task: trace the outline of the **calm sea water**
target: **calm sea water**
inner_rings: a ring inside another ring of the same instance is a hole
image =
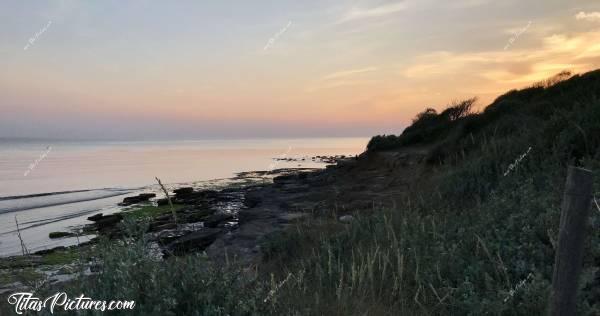
[[[16,231],[15,215],[19,223],[21,234],[29,251],[76,243],[76,238],[51,240],[47,237],[50,231],[62,231],[86,223],[89,214],[98,212],[109,213],[120,211],[115,205],[125,196],[154,190],[155,176],[168,184],[182,184],[233,177],[238,172],[300,167],[325,167],[308,159],[297,162],[276,161],[272,158],[312,157],[318,155],[353,155],[361,153],[368,142],[368,138],[314,138],[310,139],[259,139],[235,140],[167,141],[113,142],[86,142],[56,141],[52,142],[0,140],[0,256],[20,254],[21,248]]]

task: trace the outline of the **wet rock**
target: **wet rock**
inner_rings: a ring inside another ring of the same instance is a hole
[[[253,208],[251,209],[244,209],[239,211],[238,214],[239,222],[244,223],[257,220],[262,220],[266,219],[275,218],[279,210],[274,210],[267,208]]]
[[[279,223],[289,223],[296,222],[308,217],[310,215],[307,213],[282,213],[277,216]]]
[[[258,206],[261,202],[262,198],[262,194],[261,191],[255,190],[251,191],[249,191],[245,194],[244,201],[244,205],[249,208],[252,208]]]
[[[156,202],[158,206],[164,206],[169,204],[167,198],[160,198],[162,199],[157,199]]]
[[[88,220],[92,221],[96,222],[94,221],[100,220],[103,216],[103,214],[101,213],[97,214],[96,214],[87,218]]]
[[[185,215],[185,217],[182,217],[182,220],[187,223],[192,223],[204,221],[210,216],[216,212],[216,209],[200,209],[202,210],[197,210],[188,214]]]
[[[46,249],[40,250],[35,252],[34,255],[41,255],[41,256],[52,253],[56,251],[63,250],[67,249],[67,248],[63,246],[59,246],[59,247],[52,248],[50,249]]]
[[[233,215],[229,213],[219,213],[211,216],[207,218],[204,222],[204,226],[211,228],[214,228],[218,226],[222,223],[229,220],[233,219]]]
[[[202,191],[192,192],[176,194],[173,200],[173,203],[184,204],[190,204],[190,205],[202,203],[207,201],[207,200],[216,198],[219,194],[219,192],[214,190],[204,190]]]
[[[162,244],[169,244],[191,233],[191,231],[187,230],[164,230],[166,231],[162,231],[157,234],[156,239]]]
[[[173,222],[154,222],[156,223],[151,223],[149,227],[149,232],[156,232],[170,229],[174,229],[177,228],[177,224]]]
[[[74,234],[70,232],[53,232],[49,233],[49,239],[55,239],[67,237],[71,237],[75,235]]]
[[[177,195],[184,195],[189,194],[194,192],[194,188],[192,187],[182,187],[184,188],[179,188],[173,191],[174,194]]]
[[[111,215],[103,216],[99,219],[95,221],[95,225],[96,225],[98,229],[103,229],[111,227],[115,225],[120,222],[123,218],[124,217],[120,214],[113,214]]]
[[[118,204],[121,206],[127,206],[139,203],[148,201],[151,198],[156,197],[156,194],[152,193],[143,193],[136,196],[126,197],[122,200],[124,201]]]
[[[297,174],[287,174],[289,175],[284,175],[278,176],[273,178],[273,182],[276,184],[283,184],[290,183],[297,179],[298,178]]]
[[[351,215],[346,215],[339,217],[339,221],[343,223],[351,223],[353,220],[353,216]]]
[[[177,239],[170,243],[167,248],[169,253],[176,255],[180,255],[194,251],[201,251],[205,249],[213,243],[217,237],[221,233],[221,229],[211,228],[207,228],[202,230],[191,233]]]

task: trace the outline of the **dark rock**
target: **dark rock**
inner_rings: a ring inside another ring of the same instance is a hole
[[[102,266],[99,264],[94,264],[90,265],[90,272],[95,273],[99,273],[101,270]]]
[[[169,214],[160,215],[154,218],[155,221],[172,221],[173,219],[173,217],[171,213],[167,213]]]
[[[166,230],[158,233],[157,238],[160,243],[164,245],[164,244],[168,244],[191,233],[191,231],[187,230]]]
[[[210,228],[205,229],[188,234],[173,241],[168,247],[169,252],[174,254],[179,255],[194,251],[202,251],[213,243],[217,237],[221,233],[221,229]]]
[[[52,248],[50,249],[46,249],[40,250],[35,252],[34,255],[44,255],[52,253],[60,250],[64,250],[67,249],[67,248],[63,246],[59,246],[59,247]]]
[[[273,178],[273,182],[276,184],[282,184],[291,182],[297,179],[297,174],[287,174],[289,175],[284,175],[278,176]]]
[[[256,220],[262,220],[272,218],[274,218],[279,210],[273,210],[265,208],[254,208],[252,209],[243,209],[238,212],[239,223],[243,223],[248,222]]]
[[[229,213],[218,213],[220,214],[215,214],[209,217],[204,221],[204,225],[205,227],[214,228],[218,226],[220,224],[231,219],[233,219],[233,215]]]
[[[74,234],[70,232],[53,232],[49,233],[49,239],[54,239],[68,237],[74,236]]]
[[[262,193],[258,190],[252,190],[254,191],[249,191],[245,194],[244,199],[244,205],[249,208],[252,208],[257,206],[261,203],[262,197]]]
[[[216,209],[201,209],[191,213],[185,215],[187,216],[183,217],[183,221],[187,223],[192,223],[204,221],[208,217],[216,212]]]
[[[120,222],[123,218],[124,217],[120,214],[114,214],[110,215],[104,216],[103,217],[95,222],[95,224],[98,228],[99,229],[104,229],[115,225]]]
[[[173,191],[174,194],[177,195],[182,195],[189,194],[194,192],[194,188],[192,187],[182,187],[184,188],[179,188]]]
[[[157,199],[156,202],[158,206],[162,206],[170,204],[169,203],[167,198],[160,198],[162,199]]]
[[[173,198],[173,203],[184,204],[198,204],[204,202],[209,199],[213,199],[217,197],[219,193],[218,191],[210,190],[204,190],[200,191],[182,194],[178,194]]]
[[[96,214],[87,218],[88,220],[96,222],[94,221],[96,221],[100,220],[103,216],[103,214],[101,213],[97,214]]]
[[[136,196],[126,197],[122,200],[124,201],[118,204],[121,206],[127,206],[139,203],[148,201],[151,198],[156,197],[156,194],[152,193],[143,193]]]
[[[148,231],[151,232],[156,232],[165,230],[169,229],[173,229],[177,227],[177,224],[171,221],[172,222],[155,222],[150,224]]]

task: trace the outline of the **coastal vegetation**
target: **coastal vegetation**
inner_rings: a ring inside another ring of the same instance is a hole
[[[97,274],[76,279],[65,285],[41,287],[39,295],[61,291],[107,300],[136,300],[135,315],[524,315],[539,315],[546,312],[557,238],[562,190],[568,164],[594,170],[595,189],[600,182],[600,70],[570,77],[565,73],[529,88],[509,91],[479,113],[473,110],[476,99],[455,102],[441,112],[431,109],[421,112],[401,135],[374,136],[360,160],[368,169],[387,168],[378,157],[391,153],[411,154],[425,152],[415,168],[418,172],[400,199],[392,205],[374,203],[370,210],[347,210],[353,216],[349,222],[340,222],[337,208],[319,208],[286,229],[274,232],[261,239],[261,262],[248,267],[227,258],[222,262],[213,262],[202,252],[162,259],[154,255],[147,241],[148,217],[168,214],[170,208],[146,206],[127,215],[123,225],[124,235],[118,241],[102,239],[93,251],[101,265]],[[581,315],[600,315],[600,210],[592,212],[578,299],[578,310]],[[122,315],[132,315],[132,311],[123,311]]]

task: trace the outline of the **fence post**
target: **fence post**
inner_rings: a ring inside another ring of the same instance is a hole
[[[576,315],[576,302],[578,282],[582,264],[584,243],[587,227],[587,221],[591,204],[593,176],[591,171],[584,169],[570,166],[569,168],[562,202],[558,244],[556,251],[553,275],[550,309],[550,315],[557,316]]]

